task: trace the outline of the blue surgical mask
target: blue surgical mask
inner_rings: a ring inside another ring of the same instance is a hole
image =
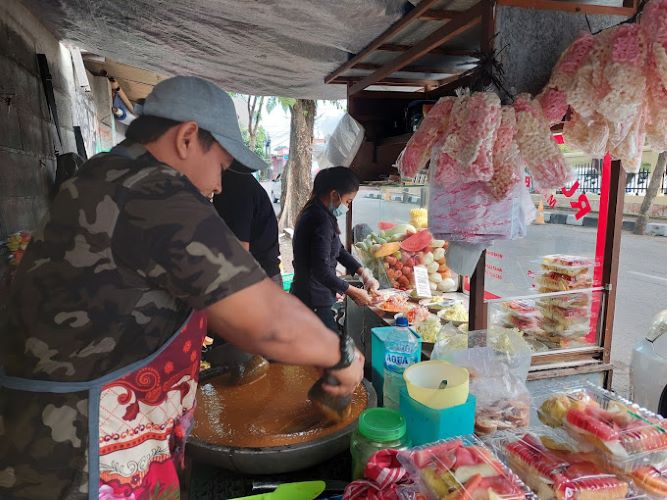
[[[339,194],[339,198],[341,198],[341,203],[338,207],[334,207],[334,205],[332,201],[330,204],[329,209],[336,218],[338,218],[344,215],[348,212],[348,207],[344,204],[342,203],[342,199]]]

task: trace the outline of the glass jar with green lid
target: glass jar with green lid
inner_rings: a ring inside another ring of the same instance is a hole
[[[358,428],[352,433],[350,449],[352,457],[353,479],[363,478],[365,468],[369,460],[377,451],[389,448],[399,450],[410,448],[410,443],[407,433],[406,421],[398,411],[387,408],[372,408],[364,411],[358,419]]]

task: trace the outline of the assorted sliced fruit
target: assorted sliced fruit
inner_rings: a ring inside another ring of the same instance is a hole
[[[447,292],[456,290],[457,285],[447,265],[446,258],[447,241],[434,239],[429,231],[425,229],[418,229],[413,225],[409,224],[391,225],[385,222],[379,225],[382,229],[377,233],[372,233],[363,241],[355,244],[356,249],[361,255],[365,265],[372,269],[375,275],[381,278],[386,276],[389,287],[407,291],[415,286],[414,271],[414,266],[423,266],[428,270],[429,282],[432,292]]]
[[[559,393],[545,400],[538,411],[539,418],[544,423],[553,427],[562,427],[575,438],[591,444],[613,463],[623,464],[622,469],[630,469],[648,459],[661,461],[667,459],[667,421],[617,400],[612,399],[603,393],[599,394],[591,390],[582,389],[568,393]]]
[[[465,442],[462,438],[436,443],[426,447],[399,453],[399,459],[412,473],[424,491],[428,492],[433,498],[452,500],[464,499],[487,500],[495,500],[504,499],[508,500],[529,498],[527,489],[493,454],[489,449],[476,442]]]

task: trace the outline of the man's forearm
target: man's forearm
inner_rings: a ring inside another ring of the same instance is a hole
[[[228,341],[249,352],[260,354],[270,359],[288,364],[309,365],[326,368],[335,365],[340,359],[339,337],[323,325],[317,317],[297,299],[281,291],[269,279],[261,283],[210,306],[208,310],[210,328]],[[248,311],[248,304],[258,304],[252,311]]]

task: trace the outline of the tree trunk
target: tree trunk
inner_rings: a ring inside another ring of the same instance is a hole
[[[641,206],[634,230],[634,234],[640,235],[644,235],[650,216],[650,210],[654,200],[657,195],[667,163],[667,152],[662,152],[659,156],[651,176],[648,187]]]
[[[283,176],[285,180],[279,225],[280,229],[293,228],[297,217],[309,197],[312,185],[311,173],[312,163],[312,148],[316,107],[316,102],[312,100],[304,100],[298,99],[290,109],[291,119],[289,158]]]

